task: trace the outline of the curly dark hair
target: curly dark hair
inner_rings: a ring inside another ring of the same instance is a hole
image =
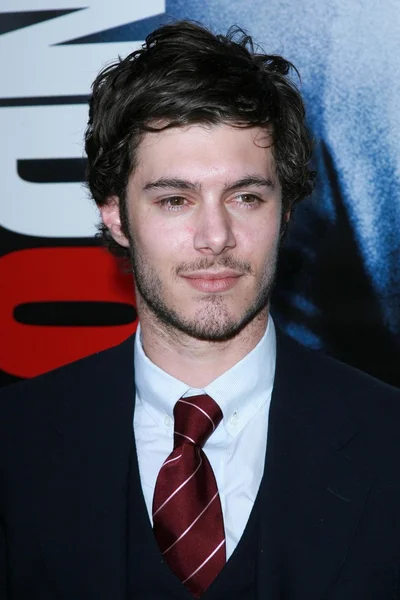
[[[226,36],[214,34],[199,24],[188,21],[180,21],[160,27],[149,35],[141,48],[103,69],[93,83],[88,124],[85,135],[85,147],[88,159],[87,178],[89,189],[98,206],[104,205],[110,196],[118,196],[120,203],[122,232],[128,235],[128,225],[125,194],[129,176],[135,168],[138,147],[144,134],[166,128],[200,124],[208,125],[229,124],[240,127],[265,127],[272,135],[271,142],[277,173],[282,189],[283,213],[310,194],[313,188],[314,172],[309,170],[311,154],[311,141],[305,122],[305,110],[299,91],[289,77],[291,70],[298,76],[297,68],[280,56],[263,54],[256,51],[251,37],[238,27],[231,27]],[[100,236],[112,252],[126,257],[130,251],[115,243],[106,227],[100,225]]]

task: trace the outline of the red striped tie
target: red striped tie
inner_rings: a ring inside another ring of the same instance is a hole
[[[174,438],[174,448],[160,469],[156,484],[153,502],[153,521],[155,535],[164,559],[194,597],[199,598],[219,573],[226,561],[225,537],[221,504],[214,474],[202,447],[222,419],[222,412],[213,399],[206,395],[179,399],[174,408],[175,427]]]

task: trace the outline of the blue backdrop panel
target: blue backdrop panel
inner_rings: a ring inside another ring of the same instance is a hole
[[[324,351],[396,385],[400,385],[400,115],[398,107],[400,92],[400,12],[397,0],[387,0],[384,4],[371,0],[285,0],[182,0],[150,1],[148,17],[143,3],[115,0],[112,19],[103,18],[108,8],[100,9],[101,3],[93,0],[82,7],[76,1],[42,7],[39,0],[14,13],[3,13],[0,41],[23,28],[31,30],[53,22],[55,33],[47,45],[61,53],[71,51],[89,54],[95,48],[103,58],[114,59],[124,42],[133,49],[153,29],[167,20],[188,18],[203,22],[217,32],[224,32],[234,23],[249,31],[266,52],[281,53],[296,65],[302,76],[301,88],[315,145],[314,160],[318,176],[315,194],[296,208],[282,251],[273,305],[275,318],[289,334],[304,344]],[[48,90],[41,93],[33,81],[26,99],[17,91],[0,98],[0,107],[38,106],[38,112],[49,104],[49,119],[56,118],[56,105],[68,107],[70,118],[82,120],[79,126],[83,132],[89,84],[62,85],[69,68],[67,63],[59,72],[48,69]],[[48,186],[58,182],[72,198],[72,187],[64,187],[82,179],[81,150],[74,141],[75,154],[55,148],[52,154],[16,151],[16,164],[1,169],[14,168],[21,180]],[[48,214],[57,232],[48,223],[39,235],[29,220],[21,228],[10,226],[12,219],[4,218],[4,205],[0,208],[1,252],[4,256],[21,248],[57,246],[91,246],[95,244],[84,228],[71,223],[76,232],[63,234],[62,227]],[[82,322],[82,317],[72,317],[71,325]],[[82,21],[93,24],[92,28],[77,26]],[[55,80],[58,76],[61,81],[57,97]],[[73,128],[62,119],[65,132]],[[93,9],[98,25],[89,13]],[[82,303],[76,303],[76,310],[82,310]],[[79,61],[74,63],[74,70],[79,69]],[[31,186],[31,194],[38,190]]]

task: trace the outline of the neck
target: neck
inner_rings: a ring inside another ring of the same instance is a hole
[[[226,341],[211,342],[197,339],[164,324],[148,309],[138,303],[138,311],[141,328],[143,349],[148,358],[161,369],[193,388],[203,388],[232,367],[246,356],[255,347],[262,337],[265,331],[268,319],[268,307],[262,311],[235,336],[231,339]]]

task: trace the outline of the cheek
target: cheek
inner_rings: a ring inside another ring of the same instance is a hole
[[[241,245],[247,259],[254,265],[256,269],[264,270],[265,266],[275,260],[280,237],[280,224],[272,226],[269,223],[269,227],[258,227],[253,229],[252,231],[242,235],[242,243]]]
[[[250,249],[258,255],[264,252],[264,253],[276,246],[279,240],[280,228],[280,223],[274,223],[273,224],[269,223],[263,226],[263,224],[256,226],[247,231],[241,233],[240,237],[242,246]]]
[[[177,228],[171,227],[164,223],[155,222],[148,219],[144,219],[137,223],[135,238],[137,251],[154,263],[154,266],[161,265],[165,265],[182,260],[182,257],[188,254],[188,249],[194,245],[192,243],[194,227]]]

